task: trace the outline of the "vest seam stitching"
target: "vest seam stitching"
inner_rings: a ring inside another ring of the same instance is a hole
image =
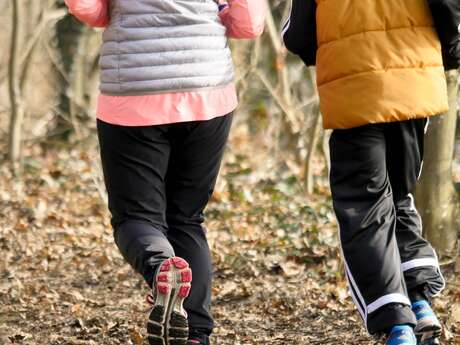
[[[143,96],[151,96],[168,94],[183,93],[190,93],[204,91],[222,91],[226,88],[232,85],[235,85],[235,82],[233,80],[223,85],[211,86],[202,87],[198,88],[170,89],[159,91],[128,91],[121,93],[123,94],[112,92],[101,92],[102,95],[117,97]]]
[[[182,52],[189,51],[193,52],[200,51],[210,51],[208,50],[215,51],[216,49],[220,49],[221,48],[216,48],[212,49],[182,49],[172,50],[152,51],[145,52],[129,53],[123,53],[120,55],[130,55],[137,54],[135,55],[146,54],[152,54],[169,53]],[[232,55],[228,47],[226,47],[222,49],[226,52],[228,57],[231,57]],[[103,57],[110,56],[115,56],[118,54],[116,53],[112,53],[108,54],[104,54]],[[116,41],[111,41],[114,42]]]
[[[200,38],[207,37],[211,38],[218,37],[220,38],[225,37],[220,34],[201,34],[203,35],[187,36],[183,36],[185,35],[179,36],[161,37],[157,38],[153,38],[133,39],[129,38],[129,42],[152,41],[163,40],[167,40],[181,38],[187,39],[192,38]],[[115,42],[112,40],[108,40],[104,42]]]
[[[327,41],[322,42],[318,42],[320,49],[323,45],[327,45],[334,42],[350,38],[351,37],[356,36],[362,34],[373,32],[387,32],[406,29],[410,29],[415,28],[413,29],[420,28],[430,28],[434,30],[434,26],[422,25],[419,25],[415,26],[407,26],[391,28],[380,29],[370,30],[366,30],[354,33],[335,39]]]
[[[416,69],[421,70],[429,68],[437,68],[444,67],[441,65],[425,65],[427,66],[419,67],[412,66],[402,67],[391,67],[384,69],[377,69],[360,72],[347,74],[347,75],[327,81],[324,83],[318,84],[318,88],[329,84],[339,80],[347,78],[364,74],[380,72],[385,72],[393,70],[394,70]]]
[[[141,16],[160,15],[167,15],[172,16],[177,15],[177,13],[169,12],[128,12],[124,12],[124,15],[129,16]],[[216,13],[214,9],[210,10],[206,11],[206,10],[199,13],[202,14],[210,14],[214,15],[211,17],[214,17],[215,13]]]
[[[229,50],[228,46],[223,48],[207,49],[182,49],[172,50],[158,51],[138,52],[133,52],[119,53],[119,51],[116,52],[118,53],[103,54],[104,58],[106,56],[127,55],[149,54],[165,53],[169,53],[182,52],[187,51],[194,52],[198,50],[209,50],[213,51],[219,49],[219,50],[228,51]],[[227,57],[231,57],[231,53],[227,52]]]
[[[176,79],[184,79],[203,78],[218,77],[222,77],[222,75],[220,74],[213,74],[211,75],[202,75],[183,77],[184,76],[176,77],[171,77],[155,79],[140,79],[135,80],[131,79],[128,81],[121,82],[125,84],[143,82],[151,82]],[[106,80],[105,84],[116,84],[119,82],[107,82]],[[228,79],[233,80],[233,75],[232,77],[228,77]]]
[[[206,64],[209,66],[210,62],[208,61],[200,61],[198,62],[187,62],[169,63],[171,62],[160,64],[162,63],[155,63],[153,67],[153,65],[138,66],[140,65],[132,66],[120,66],[120,68],[108,67],[100,67],[105,71],[116,70],[120,70],[124,69],[128,70],[144,68],[152,68],[170,66],[183,66]],[[228,60],[224,58],[216,58],[213,62],[213,63],[218,62],[222,63],[223,61],[227,66],[228,64]]]

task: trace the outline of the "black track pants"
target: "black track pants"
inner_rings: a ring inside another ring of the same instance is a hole
[[[340,229],[340,236],[347,276],[354,301],[367,326],[368,331],[372,334],[386,331],[396,324],[415,324],[416,320],[410,308],[410,300],[419,292],[429,297],[437,294],[445,287],[435,252],[428,242],[422,236],[422,224],[411,194],[419,175],[422,166],[425,119],[394,123],[366,125],[358,128],[334,131],[330,139],[331,162],[331,172],[330,177],[333,202]]]
[[[203,212],[213,191],[232,122],[232,114],[210,120],[155,126],[132,127],[118,126],[98,121],[98,132],[104,176],[109,198],[109,208],[111,212],[115,241],[125,259],[140,273],[151,286],[155,268],[163,260],[176,255],[186,259],[192,268],[193,278],[191,293],[184,304],[189,317],[190,328],[210,333],[213,327],[213,321],[210,312],[212,269],[210,254],[205,232],[202,226],[204,219]]]

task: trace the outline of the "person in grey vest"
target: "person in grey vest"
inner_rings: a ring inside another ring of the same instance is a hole
[[[265,11],[264,0],[230,0],[218,3],[211,0],[65,0],[70,12],[86,24],[96,27],[105,27],[100,59],[101,77],[100,92],[97,110],[97,123],[103,169],[116,244],[124,257],[152,288],[152,294],[148,298],[152,306],[147,326],[148,340],[151,345],[208,344],[213,325],[210,309],[212,269],[210,254],[203,225],[203,212],[213,191],[237,102],[234,79],[234,68],[227,38],[255,38],[263,32]]]

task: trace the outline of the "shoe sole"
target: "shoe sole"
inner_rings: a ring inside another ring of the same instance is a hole
[[[434,345],[439,344],[439,339],[438,339],[441,335],[442,331],[441,327],[437,325],[427,325],[427,326],[415,331],[416,336],[418,345]]]
[[[440,345],[439,338],[431,338],[417,343],[419,344],[417,345]]]
[[[150,345],[186,345],[189,333],[188,327],[187,314],[183,307],[183,303],[190,293],[192,277],[192,273],[187,262],[181,258],[175,257],[164,261],[161,265],[156,278],[155,291],[154,295],[156,296],[153,306],[149,316],[147,327],[148,341]]]

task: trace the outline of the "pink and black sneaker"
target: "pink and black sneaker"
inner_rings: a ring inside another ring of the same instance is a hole
[[[209,336],[201,331],[202,330],[197,330],[191,329],[189,333],[189,338],[187,343],[185,344],[190,345],[210,345],[209,338]]]
[[[187,317],[187,314],[183,307],[183,303],[190,293],[192,277],[192,273],[188,264],[184,259],[177,257],[173,257],[162,262],[159,267],[156,276],[153,288],[153,294],[147,296],[147,300],[152,306],[147,326],[148,340],[150,345],[187,345],[189,333]]]
[[[200,339],[196,338],[198,339],[189,339],[186,344],[187,345],[209,345],[209,341],[208,339],[204,339],[198,338]]]
[[[186,344],[189,345],[207,345],[201,341],[202,340],[196,339],[189,339]]]

